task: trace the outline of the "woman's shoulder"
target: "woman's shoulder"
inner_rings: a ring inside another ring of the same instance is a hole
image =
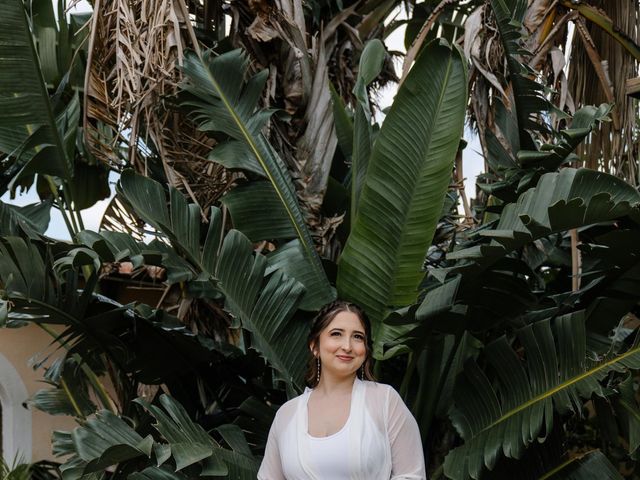
[[[308,391],[306,389],[305,392],[289,400],[283,404],[279,407],[276,413],[276,418],[280,418],[284,417],[286,418],[290,418],[295,415],[297,409],[300,402],[304,401],[306,395],[308,395]]]
[[[365,396],[367,404],[386,411],[394,410],[400,405],[405,406],[404,402],[401,396],[393,386],[387,384],[371,381],[361,381],[365,388]]]
[[[399,396],[396,390],[390,385],[374,381],[362,380],[361,382],[364,386],[367,392],[367,393],[388,396]]]

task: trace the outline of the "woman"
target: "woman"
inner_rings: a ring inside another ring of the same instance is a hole
[[[371,371],[371,330],[369,321],[362,310],[353,304],[337,300],[323,308],[315,318],[308,339],[311,357],[307,382],[310,387],[301,395],[284,404],[278,411],[270,430],[264,458],[258,474],[258,480],[349,480],[426,479],[424,461],[419,431],[415,420],[395,390],[389,386],[373,382]]]

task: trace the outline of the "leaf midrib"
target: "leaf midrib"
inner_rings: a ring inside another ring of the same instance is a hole
[[[478,432],[474,437],[475,438],[495,427],[517,414],[554,395],[585,379],[590,377],[636,354],[640,354],[640,345],[615,358],[601,364],[596,367],[561,383],[549,390],[538,395],[530,400],[511,410],[489,425]]]
[[[237,114],[215,78],[200,55],[198,55],[202,65],[204,66],[208,77],[219,95],[223,103],[235,122],[252,151],[254,155],[259,162],[272,185],[277,185],[277,183],[261,154],[257,146],[252,137]],[[303,244],[307,255],[309,254],[307,242],[305,237],[295,217],[282,193],[279,188],[273,188],[284,206],[288,216],[295,229],[298,236],[303,240]]]
[[[412,200],[409,204],[410,207],[403,219],[404,228],[402,228],[397,249],[394,256],[394,263],[393,270],[394,274],[391,278],[390,288],[387,292],[387,296],[385,308],[386,308],[390,300],[395,294],[397,278],[397,274],[399,270],[399,260],[400,256],[399,252],[403,251],[402,247],[408,235],[408,230],[406,227],[413,211],[413,200],[415,197],[415,192],[420,182],[421,175],[413,185],[411,198]],[[439,111],[441,112],[444,101],[445,94],[448,89],[449,80],[453,66],[453,50],[449,56],[449,60],[447,64],[446,74],[442,82],[443,88],[440,89],[440,93],[437,105],[435,118],[438,118]],[[431,146],[431,139],[437,127],[430,129],[427,141],[428,148],[424,155],[428,157]],[[425,159],[421,171],[424,169]]]

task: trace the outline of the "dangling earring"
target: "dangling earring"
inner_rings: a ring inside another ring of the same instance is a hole
[[[364,374],[365,376],[364,369],[364,363],[361,368],[361,380],[364,380]]]
[[[316,387],[319,383],[320,379],[320,371],[321,365],[319,355],[317,358],[316,356],[317,362],[317,368],[316,383]]]

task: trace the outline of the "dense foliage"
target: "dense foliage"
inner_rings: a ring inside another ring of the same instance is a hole
[[[65,458],[59,469],[65,479],[130,478],[134,479],[255,478],[276,406],[301,392],[308,351],[304,343],[312,314],[336,296],[361,304],[373,320],[377,377],[397,388],[419,422],[432,479],[640,478],[637,458],[640,441],[638,306],[640,276],[640,194],[627,172],[638,170],[632,144],[596,162],[584,150],[610,121],[624,124],[609,139],[635,125],[618,104],[572,101],[555,50],[566,47],[568,21],[586,30],[585,21],[610,33],[626,59],[640,60],[633,38],[620,36],[601,10],[571,2],[504,0],[454,2],[334,1],[162,3],[94,2],[95,15],[65,15],[62,0],[55,16],[49,1],[4,0],[0,30],[0,193],[36,188],[42,202],[22,208],[0,201],[0,320],[11,329],[33,323],[48,332],[60,347],[38,365],[49,385],[28,401],[34,408],[78,419],[76,430],[54,434],[54,453]],[[407,56],[397,96],[380,124],[376,122],[375,90],[396,78],[384,36],[406,23]],[[477,126],[487,170],[478,180],[479,196],[472,207],[461,189],[464,119]],[[108,171],[119,174],[116,191],[98,232],[83,229],[81,210],[109,196]],[[62,213],[72,241],[46,237],[52,207]],[[159,13],[146,37],[135,32],[152,25],[146,9]],[[393,18],[403,2],[409,19]]]

